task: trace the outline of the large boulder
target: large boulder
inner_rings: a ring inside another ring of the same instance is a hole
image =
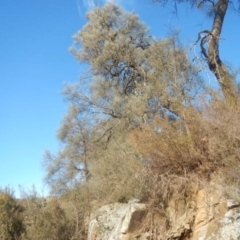
[[[146,209],[146,205],[141,203],[136,199],[129,201],[129,203],[115,203],[104,206],[96,210],[91,214],[90,219],[88,235],[88,240],[129,240],[130,233],[135,231],[141,223],[145,214]]]

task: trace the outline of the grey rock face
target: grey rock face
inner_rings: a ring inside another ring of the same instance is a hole
[[[129,232],[134,231],[135,228],[140,224],[143,217],[146,209],[146,205],[139,203],[135,200],[131,200],[128,204],[122,203],[115,203],[104,206],[98,209],[92,213],[90,218],[89,229],[88,240],[125,240],[129,239]]]
[[[166,232],[155,234],[154,240],[228,240],[240,240],[240,204],[226,199],[220,191],[219,191],[212,188],[199,190],[194,198],[182,200],[173,197],[169,202],[164,216],[169,224],[169,226]],[[115,203],[104,206],[98,209],[91,214],[89,225],[88,240],[147,240],[151,239],[151,231],[146,231],[139,233],[139,227],[143,225],[147,211],[147,206],[134,199],[127,204],[123,203]],[[159,216],[159,222],[153,224],[160,225],[159,230],[164,221],[161,221],[161,216]]]

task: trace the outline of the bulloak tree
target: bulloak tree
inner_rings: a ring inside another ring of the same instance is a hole
[[[56,155],[46,152],[45,165],[47,173],[46,179],[52,188],[53,193],[62,194],[73,203],[73,214],[76,219],[76,237],[80,232],[84,236],[84,217],[91,212],[92,201],[102,204],[117,201],[127,201],[132,198],[138,198],[143,201],[149,201],[151,206],[164,206],[174,193],[186,197],[194,184],[199,186],[202,180],[208,181],[220,173],[230,182],[239,182],[239,165],[240,129],[237,124],[240,114],[234,78],[219,57],[219,39],[227,6],[225,0],[219,0],[219,2],[205,1],[198,3],[202,6],[212,3],[212,12],[214,16],[213,30],[200,32],[198,40],[202,53],[210,69],[215,75],[220,85],[222,94],[206,85],[195,65],[189,60],[185,51],[175,35],[165,39],[157,39],[149,35],[147,28],[134,13],[126,13],[119,7],[111,3],[95,8],[87,14],[87,24],[74,35],[74,45],[70,50],[79,62],[88,65],[88,72],[78,83],[67,85],[63,91],[69,104],[69,108],[58,132],[58,138],[63,145]],[[153,226],[150,220],[149,230]]]
[[[180,121],[183,129],[187,130],[189,112],[196,112],[196,99],[206,91],[202,79],[195,68],[189,61],[183,49],[178,42],[175,36],[167,39],[157,40],[150,36],[146,27],[135,14],[125,12],[115,4],[107,4],[103,7],[94,9],[87,14],[88,23],[74,36],[74,46],[70,49],[78,61],[85,63],[89,66],[89,72],[86,78],[78,83],[66,86],[64,92],[69,103],[69,110],[62,123],[58,136],[59,140],[63,143],[63,147],[56,156],[46,153],[46,161],[47,179],[55,192],[69,186],[73,186],[77,183],[94,178],[92,171],[111,176],[104,171],[96,170],[96,158],[104,167],[104,162],[110,166],[116,166],[116,161],[113,159],[131,158],[135,164],[125,163],[129,166],[127,172],[121,161],[117,166],[123,168],[119,173],[128,173],[130,177],[134,171],[133,165],[139,165],[139,158],[129,147],[125,139],[133,129],[141,128],[141,124],[153,121],[155,116]],[[129,170],[132,165],[133,169]]]

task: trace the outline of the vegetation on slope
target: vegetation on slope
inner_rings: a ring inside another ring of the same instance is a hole
[[[100,8],[95,8],[87,14],[88,23],[74,36],[74,45],[70,50],[79,62],[87,64],[89,69],[76,84],[68,84],[63,91],[69,104],[69,109],[58,132],[58,138],[63,147],[56,154],[46,151],[44,165],[46,171],[46,180],[51,187],[53,196],[51,201],[44,200],[33,194],[28,194],[19,202],[3,191],[0,196],[0,202],[3,213],[0,217],[0,233],[3,239],[86,239],[86,221],[92,209],[101,205],[117,201],[126,202],[133,198],[137,198],[149,204],[149,211],[156,207],[163,210],[173,193],[181,195],[188,194],[194,185],[206,184],[220,175],[233,191],[239,188],[240,128],[238,124],[240,109],[236,78],[220,59],[218,42],[222,25],[218,27],[217,36],[215,20],[219,17],[218,12],[224,1],[219,0],[213,9],[214,21],[213,30],[200,39],[201,51],[210,69],[215,75],[220,87],[219,91],[214,89],[205,82],[198,65],[188,59],[186,52],[175,35],[165,39],[156,39],[150,36],[146,27],[135,14],[125,12],[115,4],[107,4]],[[210,46],[206,50],[206,42]],[[227,194],[233,194],[229,190]]]

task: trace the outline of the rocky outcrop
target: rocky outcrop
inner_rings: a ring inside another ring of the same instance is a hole
[[[147,219],[148,212],[145,204],[140,203],[136,200],[131,200],[128,204],[120,203],[116,203],[104,206],[93,212],[90,219],[88,240],[147,240],[152,239],[160,240],[164,239],[171,240],[182,240],[186,239],[195,240],[240,240],[240,204],[226,199],[221,192],[213,188],[198,190],[194,196],[179,199],[177,194],[171,198],[164,210],[164,214],[158,213],[158,217],[151,218],[152,223],[155,227],[155,229],[145,228],[143,228]],[[149,237],[154,233],[154,238]],[[163,229],[158,232],[156,229]]]
[[[191,239],[194,240],[240,240],[240,205],[232,201],[228,200],[222,195],[221,191],[210,189],[204,189],[199,191],[198,192],[196,198],[196,210],[195,216],[193,220],[192,233]]]
[[[141,204],[138,200],[134,199],[127,204],[123,203],[115,203],[104,206],[98,209],[91,214],[89,226],[88,236],[88,240],[129,240],[129,233],[134,232],[142,222],[146,211],[146,204]]]

